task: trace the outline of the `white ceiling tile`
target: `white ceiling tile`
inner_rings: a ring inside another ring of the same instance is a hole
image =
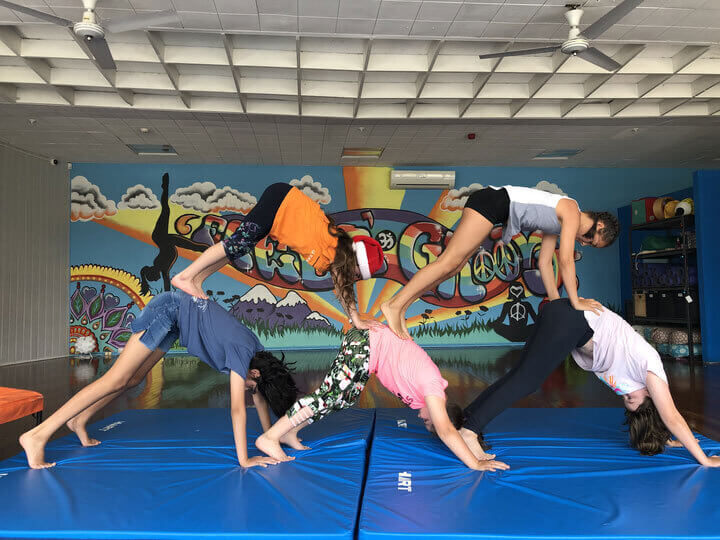
[[[136,10],[162,10],[174,8],[171,0],[130,0],[132,7]]]
[[[259,15],[261,31],[298,32],[297,16],[291,15],[263,14]]]
[[[655,40],[659,39],[660,35],[668,29],[666,27],[644,26],[635,27],[629,31],[628,36],[641,41],[644,40]]]
[[[530,22],[535,23],[545,23],[564,24],[567,28],[567,23],[564,15],[567,10],[564,6],[541,6],[530,19]],[[590,23],[590,18],[586,12],[582,19],[583,23]]]
[[[321,17],[337,17],[338,13],[340,0],[298,0],[298,12],[300,16]]]
[[[260,29],[259,22],[259,16],[256,14],[233,14],[221,13],[219,16],[223,31],[256,31]]]
[[[213,0],[218,13],[243,14],[256,14],[258,13],[256,0]]]
[[[489,22],[485,28],[483,33],[483,37],[496,38],[504,38],[511,39],[516,37],[519,32],[524,28],[524,24],[515,24],[495,22]]]
[[[178,11],[200,12],[211,13],[216,13],[215,4],[214,6],[213,0],[173,0],[174,8]]]
[[[221,29],[220,21],[217,13],[180,12],[177,12],[184,28],[190,27],[196,29]]]
[[[491,21],[496,14],[500,7],[498,4],[465,4],[459,9],[457,16],[456,21]]]
[[[413,1],[391,0],[383,0],[378,15],[379,22],[384,19],[407,20],[414,20],[421,6],[421,2]]]
[[[499,23],[525,23],[533,17],[538,10],[538,5],[510,5],[506,4],[501,7],[491,21]]]
[[[375,23],[375,19],[360,19],[351,18],[347,19],[337,19],[336,33],[364,35],[372,34]]]
[[[422,36],[444,36],[447,32],[451,23],[447,21],[421,21],[417,20],[414,24],[411,30],[411,35]]]
[[[700,32],[697,28],[669,27],[660,36],[660,40],[668,41],[689,42],[702,41],[699,37]]]
[[[356,0],[340,0],[338,16],[345,19],[376,19],[380,4],[380,0],[364,0],[360,1]]]
[[[414,20],[402,20],[382,19],[378,19],[374,27],[373,33],[376,35],[385,35],[408,36],[413,25]]]
[[[470,21],[456,20],[451,25],[447,33],[448,36],[459,37],[481,37],[488,23],[480,21]]]
[[[560,29],[564,26],[560,24],[531,23],[526,25],[518,35],[519,38],[536,39],[549,39]]]
[[[462,4],[459,2],[449,2],[423,1],[417,15],[417,19],[423,21],[452,21],[457,14]]]
[[[692,10],[686,9],[669,9],[659,8],[638,24],[642,26],[672,26],[677,24],[693,12]],[[624,24],[628,24],[625,20],[620,20]]]
[[[335,32],[336,23],[337,19],[333,17],[307,17],[299,16],[299,31],[302,33],[331,33]]]
[[[257,0],[258,12],[262,14],[297,15],[297,0]]]

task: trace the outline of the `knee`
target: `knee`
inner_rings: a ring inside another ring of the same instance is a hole
[[[124,375],[116,375],[108,377],[106,383],[108,387],[109,393],[114,393],[119,391],[123,391],[129,387],[130,378]]]

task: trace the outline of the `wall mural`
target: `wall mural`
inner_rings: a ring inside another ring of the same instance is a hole
[[[72,184],[70,353],[74,353],[74,344],[79,336],[93,336],[97,352],[118,352],[130,336],[130,323],[154,294],[171,289],[170,279],[209,246],[233,234],[269,182],[252,188],[252,193],[206,180],[181,183],[173,179],[173,172],[161,172],[153,185],[129,184],[116,202],[104,193],[118,187],[100,177],[73,176]],[[389,167],[344,167],[339,189],[343,190],[347,209],[333,212],[327,209],[339,193],[308,173],[297,178],[271,179],[290,182],[323,206],[336,223],[351,235],[364,234],[377,239],[384,249],[385,265],[374,279],[357,283],[358,309],[381,319],[380,304],[390,297],[420,269],[438,257],[448,243],[469,194],[483,186],[477,183],[444,192],[429,191],[426,213],[403,207],[406,191],[389,189]],[[501,242],[501,227],[497,227],[459,273],[427,293],[408,310],[408,324],[420,344],[456,344],[459,337],[467,344],[523,342],[532,327],[544,290],[536,264],[542,238],[537,234],[517,235],[508,245]],[[228,265],[204,284],[207,293],[256,332],[267,347],[335,347],[347,322],[332,292],[329,274],[320,275],[289,247],[266,238],[235,267]],[[537,187],[562,194],[558,186],[542,180]]]

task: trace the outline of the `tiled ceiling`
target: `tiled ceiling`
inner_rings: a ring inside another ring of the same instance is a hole
[[[111,34],[106,37],[118,70],[101,70],[70,29],[37,21],[30,16],[0,7],[0,68],[0,100],[8,104],[113,108],[119,111],[163,111],[376,121],[526,119],[601,119],[711,117],[720,113],[720,0],[647,0],[592,43],[623,66],[616,74],[562,53],[480,60],[477,54],[558,44],[568,36],[563,14],[569,0],[463,0],[99,0],[97,12],[104,20],[174,8],[181,18],[173,27]],[[75,21],[82,18],[80,0],[17,0],[22,4]],[[585,8],[581,29],[611,10],[620,0],[576,0]]]
[[[314,165],[463,166],[676,167],[715,168],[720,167],[720,118],[590,119],[404,120],[355,120],[295,117],[283,115],[252,115],[182,111],[143,111],[136,109],[23,105],[0,105],[0,138],[17,147],[46,156],[77,162],[174,163],[235,163],[273,165]],[[139,157],[128,148],[127,144],[170,144],[178,151],[178,157]],[[378,161],[346,161],[340,158],[343,147],[372,147],[384,149]],[[563,161],[533,160],[541,151],[578,148],[580,153]],[[466,136],[475,133],[473,141]]]

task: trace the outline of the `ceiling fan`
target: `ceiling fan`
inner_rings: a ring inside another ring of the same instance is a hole
[[[615,71],[623,66],[596,48],[590,46],[590,40],[598,37],[644,1],[642,0],[625,0],[618,5],[583,31],[579,29],[580,20],[584,12],[578,5],[569,4],[570,9],[565,13],[565,17],[571,28],[567,40],[560,45],[540,48],[480,55],[480,59],[514,56],[531,55],[537,53],[552,52],[559,50],[563,53],[579,57],[609,71]]]
[[[62,26],[71,27],[76,35],[83,40],[101,68],[106,69],[117,69],[105,38],[106,32],[115,33],[145,29],[151,26],[174,22],[180,19],[174,10],[161,11],[147,15],[143,14],[107,21],[101,24],[95,12],[95,7],[97,0],[83,0],[84,11],[82,21],[75,23],[69,20],[4,0],[0,0],[0,5],[19,12]]]

